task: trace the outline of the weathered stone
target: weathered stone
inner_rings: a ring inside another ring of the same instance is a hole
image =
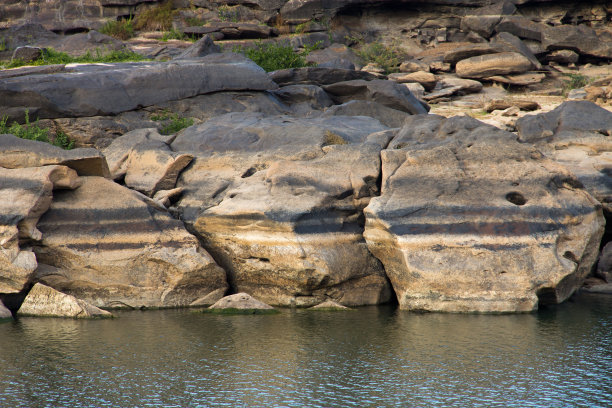
[[[514,52],[505,52],[496,54],[483,55],[462,60],[456,64],[456,72],[458,76],[469,78],[483,78],[500,75],[523,73],[531,69],[532,65],[531,61],[521,54]]]
[[[361,232],[361,210],[375,193],[379,164],[378,153],[391,137],[386,132],[387,128],[373,118],[340,116],[304,118],[232,113],[186,129],[172,143],[172,150],[190,152],[196,156],[194,163],[180,177],[178,185],[186,190],[177,205],[182,218],[201,239],[205,246],[226,269],[232,286],[236,291],[245,291],[272,305],[312,306],[328,298],[350,305],[378,304],[389,300],[389,287],[380,264],[368,253]]]
[[[351,309],[347,307],[342,305],[339,303],[332,300],[326,300],[326,301],[314,306],[308,309],[319,310],[329,311],[334,310],[351,310]]]
[[[588,101],[568,101],[549,112],[536,115],[527,115],[517,121],[516,125],[521,142],[533,144],[550,158],[567,167],[593,196],[601,202],[608,211],[612,210],[612,185],[610,178],[612,171],[612,143],[610,139],[612,135],[612,113]]]
[[[604,31],[598,32],[591,28],[584,25],[563,25],[556,27],[549,27],[543,32],[542,43],[543,47],[548,51],[561,50],[565,49],[572,50],[580,54],[594,57],[612,59],[612,33],[608,31]]]
[[[353,100],[339,105],[335,105],[325,110],[325,111],[322,115],[323,117],[338,116],[367,116],[376,119],[386,126],[393,128],[401,127],[406,118],[411,115],[405,112],[387,107],[377,102],[362,100]]]
[[[514,35],[506,32],[501,32],[491,39],[494,45],[495,46],[500,47],[507,51],[511,51],[520,53],[530,61],[535,69],[541,69],[542,67],[539,61],[528,46],[524,43],[521,39]]]
[[[497,75],[485,78],[483,79],[487,80],[510,85],[521,86],[525,86],[539,83],[545,79],[546,75],[541,73],[533,72],[528,73],[515,75]]]
[[[348,60],[342,59],[336,59],[324,62],[317,64],[317,67],[321,68],[342,69],[355,70],[356,68],[354,63]]]
[[[324,86],[324,90],[336,101],[342,103],[357,99],[374,101],[391,108],[413,114],[427,113],[429,107],[421,102],[413,96],[407,88],[393,81],[377,80],[368,81],[360,80],[352,80]]]
[[[153,197],[153,199],[165,207],[169,207],[172,201],[176,201],[176,199],[182,195],[185,188],[179,187],[168,190],[161,190],[157,191]]]
[[[17,313],[20,316],[68,317],[75,318],[88,318],[101,317],[108,318],[113,317],[111,313],[94,306],[74,297],[60,292],[50,287],[37,283],[31,289]]]
[[[572,100],[576,101],[581,100],[586,100],[587,96],[587,91],[583,88],[577,88],[569,91],[567,98],[568,100]]]
[[[79,33],[60,37],[54,41],[45,43],[46,47],[52,48],[60,52],[64,52],[73,57],[81,56],[89,52],[92,56],[108,54],[113,51],[123,51],[127,50],[126,45],[121,41],[107,35],[92,30],[85,33]]]
[[[496,99],[488,102],[484,105],[484,110],[490,113],[496,110],[504,110],[509,108],[515,106],[524,111],[532,111],[537,110],[541,108],[537,102],[528,100],[502,99]]]
[[[77,174],[72,170],[64,166],[45,166],[36,168],[10,169],[0,168],[0,293],[15,293],[21,291],[31,279],[37,266],[36,256],[27,246],[19,244],[35,240],[40,240],[42,235],[37,226],[40,216],[48,210],[52,200],[52,190],[62,188],[76,188],[79,184]]]
[[[484,88],[481,82],[474,80],[459,78],[449,75],[444,75],[439,77],[439,83],[442,88],[459,87],[459,91],[463,93],[476,93],[480,92]]]
[[[321,87],[314,85],[289,85],[272,92],[274,95],[284,103],[292,107],[294,112],[312,113],[313,110],[321,110],[334,104],[329,96]]]
[[[609,283],[612,283],[612,242],[608,242],[603,248],[600,255],[597,266],[597,275]]]
[[[425,71],[425,72],[429,71],[429,64],[419,60],[408,60],[410,61],[405,61],[400,64],[399,69],[400,72],[406,72],[411,73],[409,72]]]
[[[42,53],[42,49],[38,47],[27,46],[23,46],[15,49],[12,55],[12,60],[17,60],[25,62],[31,62],[36,60],[41,57]]]
[[[95,175],[96,176],[109,177],[110,173],[105,158],[100,152],[95,149],[89,148],[82,148],[70,150],[64,150],[48,143],[23,139],[17,137],[13,135],[5,134],[0,136],[0,166],[9,169],[32,167],[37,167],[51,165],[63,165],[73,169],[80,175],[85,176]]]
[[[280,86],[300,84],[313,85],[319,85],[319,86],[352,80],[372,80],[377,78],[368,72],[343,69],[326,68],[316,67],[306,67],[304,68],[295,68],[278,70],[270,73],[270,78]]]
[[[200,58],[210,54],[219,53],[221,52],[221,48],[215,44],[210,36],[205,35],[197,41],[186,49],[174,59],[185,59]]]
[[[549,53],[545,58],[549,61],[553,61],[564,65],[573,64],[577,63],[581,56],[571,50],[557,50]]]
[[[355,69],[355,67],[361,68],[361,62],[359,58],[350,48],[343,44],[335,43],[324,49],[311,51],[305,58],[305,61],[310,64],[315,64],[318,66],[339,60],[344,61],[348,61],[353,64],[353,68],[349,69]],[[326,64],[325,67],[329,67]]]
[[[77,190],[56,193],[52,205],[37,224],[43,235],[41,243],[35,249],[39,264],[52,266],[38,269],[36,279],[44,284],[100,307],[159,307],[186,306],[198,299],[213,293],[220,299],[227,288],[225,273],[200,246],[197,239],[188,233],[181,222],[170,217],[168,213],[151,200],[133,191],[100,177],[82,177],[83,184]]]
[[[237,294],[226,296],[219,300],[211,306],[210,305],[209,309],[226,309],[249,310],[271,310],[275,309],[271,306],[254,298],[250,295],[246,293],[237,293]]]
[[[472,31],[488,39],[493,33],[496,26],[504,15],[513,15],[516,11],[516,7],[511,1],[501,1],[489,6],[482,7],[472,11],[469,11],[467,15],[462,18],[460,27],[462,31]]]
[[[596,258],[604,224],[601,208],[587,192],[576,187],[575,180],[567,170],[542,156],[535,148],[517,143],[514,135],[467,117],[445,118],[429,115],[409,117],[400,132],[382,153],[382,189],[380,197],[373,198],[365,209],[366,219],[365,237],[371,252],[383,263],[403,309],[461,312],[521,312],[534,310],[541,303],[556,303],[567,299],[579,286],[589,272]]]
[[[543,33],[549,27],[544,24],[536,23],[526,17],[518,16],[506,16],[508,17],[503,17],[499,24],[495,27],[496,33],[506,32],[523,39],[530,39],[538,41],[542,41]]]
[[[21,109],[22,114],[27,110],[34,112],[41,118],[59,118],[116,114],[142,107],[213,92],[237,90],[267,90],[277,88],[263,70],[250,60],[237,54],[226,53],[222,54],[212,54],[197,60],[185,60],[166,62],[147,62],[79,65],[73,68],[72,72],[47,75],[9,78],[0,82],[0,110]]]
[[[480,55],[495,54],[505,51],[501,46],[495,44],[483,43],[476,43],[474,44],[464,45],[448,51],[444,56],[444,62],[449,63],[453,65],[462,60]]]
[[[126,186],[132,189],[137,190],[149,196],[153,196],[158,190],[169,190],[174,188],[179,174],[193,159],[192,155],[173,152],[167,143],[171,138],[167,136],[162,136],[154,129],[139,129],[125,134],[113,141],[110,146],[103,150],[109,164],[112,178],[116,180],[123,179]]]
[[[54,65],[35,66],[31,66],[21,67],[10,69],[0,70],[0,79],[4,79],[12,77],[31,75],[50,74],[66,71],[65,64],[52,64]]]
[[[395,73],[388,75],[388,79],[392,80],[399,83],[418,83],[422,85],[426,90],[432,90],[436,85],[437,79],[435,75],[429,72],[421,71],[410,73]]]

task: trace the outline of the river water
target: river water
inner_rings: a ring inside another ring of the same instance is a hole
[[[348,312],[319,312],[287,309],[276,315],[227,316],[196,313],[190,309],[116,312],[117,319],[80,321],[67,319],[27,318],[0,324],[0,407],[369,407],[612,407],[612,296],[584,294],[567,303],[531,314],[493,315],[415,314],[391,306],[362,308]]]

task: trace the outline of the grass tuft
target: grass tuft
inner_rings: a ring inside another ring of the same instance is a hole
[[[366,44],[362,44],[360,48],[355,52],[362,60],[365,64],[370,63],[374,63],[381,67],[385,72],[385,74],[396,72],[399,70],[399,66],[403,60],[403,56],[401,51],[395,47],[389,47],[377,42]]]
[[[173,8],[173,2],[170,0],[144,11],[137,15],[134,20],[134,29],[139,30],[167,31],[172,28],[172,18],[176,12]]]
[[[166,111],[156,114],[150,115],[151,120],[159,122],[164,122],[160,132],[163,135],[168,135],[176,133],[181,130],[190,126],[194,124],[193,118],[180,117],[178,114]]]
[[[259,42],[252,48],[245,49],[242,47],[234,47],[231,51],[241,53],[253,61],[267,72],[269,72],[281,69],[306,67],[307,64],[303,56],[295,51],[291,45],[281,45],[273,43],[266,44]]]
[[[6,64],[3,68],[14,68],[26,65],[32,65],[36,66],[58,64],[81,63],[101,63],[130,62],[147,60],[142,55],[129,51],[117,50],[102,54],[100,50],[96,50],[95,55],[88,51],[85,55],[78,57],[72,57],[65,53],[56,51],[52,49],[43,49],[41,57],[33,62],[26,62],[19,60],[13,60]]]
[[[40,127],[37,120],[33,123],[30,122],[29,113],[26,109],[25,116],[25,124],[23,125],[13,122],[10,126],[7,124],[8,120],[8,116],[4,116],[0,121],[0,134],[12,134],[17,137],[24,139],[49,143],[62,149],[69,150],[74,148],[74,141],[69,139],[69,138],[64,132],[59,131],[52,140],[49,134],[49,129]]]
[[[124,41],[134,37],[134,33],[133,18],[123,19],[119,21],[108,21],[100,30],[101,33]]]

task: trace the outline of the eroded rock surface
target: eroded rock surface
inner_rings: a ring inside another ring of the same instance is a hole
[[[170,217],[164,209],[157,207],[154,202],[139,194],[104,178],[94,177],[82,177],[82,186],[74,191],[57,193],[50,208],[41,219],[38,225],[43,234],[41,243],[35,250],[40,266],[35,277],[44,284],[100,307],[156,307],[185,306],[206,296],[211,303],[223,296],[227,287],[225,273],[200,246],[196,238],[185,230],[182,223]]]
[[[381,260],[396,292],[401,309],[461,312],[517,312],[534,310],[540,303],[556,303],[565,300],[576,290],[595,262],[604,225],[601,207],[586,191],[578,187],[576,179],[564,168],[545,158],[533,147],[517,143],[515,136],[467,117],[444,118],[433,116],[412,116],[382,154],[382,196],[373,198],[365,209],[366,219],[365,237],[371,252]]]
[[[379,151],[390,138],[385,126],[373,118],[337,116],[328,118],[297,119],[286,116],[265,117],[260,114],[241,114],[235,113],[222,116],[184,130],[171,145],[176,152],[189,151],[195,155],[194,163],[180,176],[178,185],[184,188],[184,195],[179,205],[183,220],[201,237],[206,247],[227,271],[232,289],[247,292],[271,305],[313,306],[330,297],[347,305],[378,304],[390,299],[389,286],[380,263],[368,252],[362,234],[363,228],[362,209],[377,191],[376,180],[379,173]]]
[[[100,309],[84,301],[58,291],[50,287],[37,283],[31,289],[18,311],[16,315],[23,316],[60,317],[85,318],[103,317],[108,318],[113,316],[110,312]]]

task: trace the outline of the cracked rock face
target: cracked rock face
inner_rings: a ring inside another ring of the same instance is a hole
[[[362,210],[378,189],[376,180],[380,170],[379,152],[390,138],[387,128],[375,119],[360,117],[342,117],[299,119],[283,116],[264,117],[259,114],[234,114],[222,116],[183,131],[171,145],[175,151],[190,151],[195,157],[194,162],[182,175],[177,185],[184,188],[184,197],[179,204],[183,219],[202,239],[206,247],[226,270],[233,290],[247,292],[269,304],[280,305],[312,306],[330,298],[347,305],[381,304],[390,298],[390,288],[381,265],[369,252],[362,235],[363,223]]]
[[[369,249],[383,264],[403,309],[457,312],[522,312],[534,310],[539,303],[558,303],[569,297],[589,272],[596,259],[604,224],[601,207],[564,168],[545,158],[533,147],[518,143],[515,136],[466,117],[447,119],[431,115],[411,117],[386,150],[382,150],[382,196],[373,198],[365,209],[366,219],[365,236]]]
[[[187,306],[194,302],[201,304],[211,304],[223,296],[227,288],[225,273],[200,246],[196,238],[187,232],[181,222],[172,218],[152,201],[137,193],[102,177],[82,177],[82,186],[76,190],[57,193],[50,208],[39,221],[38,226],[42,233],[42,241],[35,249],[39,264],[36,274],[37,280],[62,292],[76,297],[98,307],[156,307]]]

